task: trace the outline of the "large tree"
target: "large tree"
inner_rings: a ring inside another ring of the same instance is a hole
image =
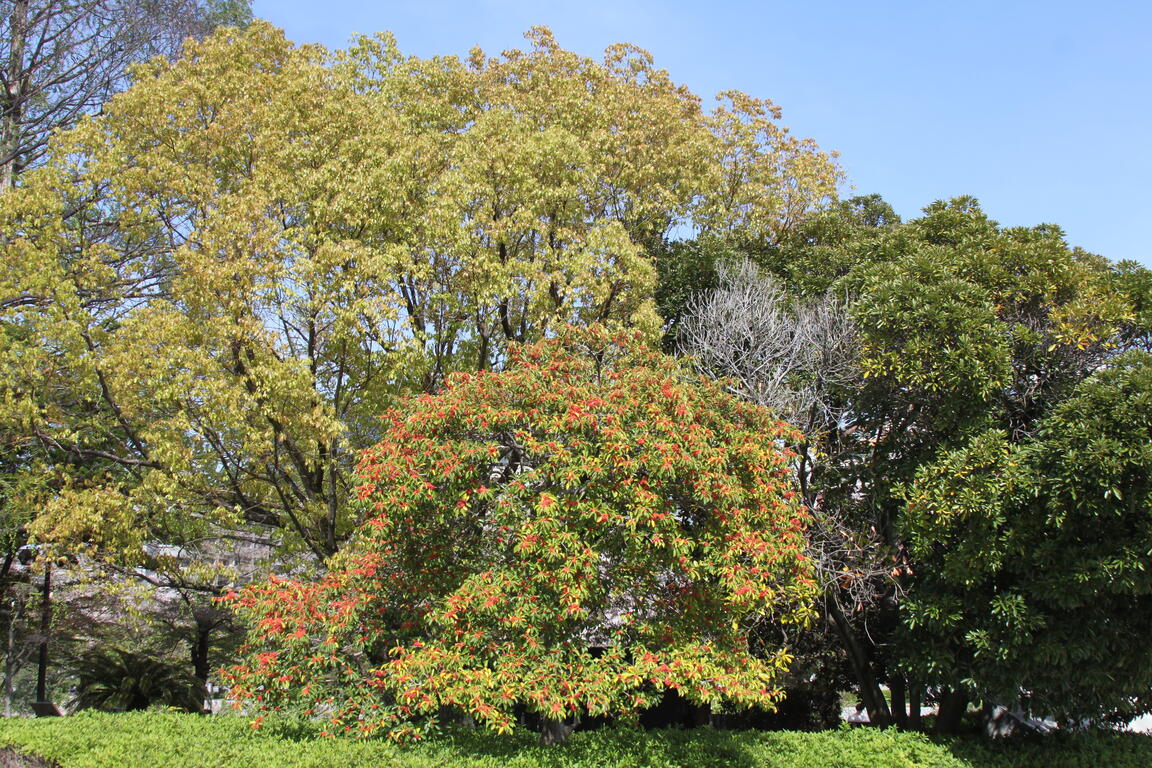
[[[807,501],[819,523],[812,547],[825,589],[823,605],[849,661],[873,722],[918,726],[919,703],[930,687],[943,706],[940,727],[952,727],[968,699],[990,693],[938,668],[912,662],[918,642],[903,601],[933,588],[929,561],[908,547],[903,488],[911,487],[918,470],[989,429],[999,429],[1012,445],[1032,439],[1051,410],[1071,395],[1079,383],[1126,348],[1146,345],[1147,270],[1106,260],[1068,247],[1057,227],[1004,228],[989,220],[971,198],[929,205],[924,216],[901,225],[875,198],[861,198],[814,217],[777,245],[745,251],[762,269],[733,282],[730,272],[714,294],[689,303],[691,312],[678,323],[689,349],[710,372],[733,377],[738,392],[785,409],[806,401],[815,422],[805,424],[809,439],[800,452]],[[817,310],[831,302],[843,303],[852,326],[853,354],[831,366],[812,356],[819,346],[832,350],[845,333]],[[791,330],[766,342],[748,329],[776,324]],[[725,311],[731,306],[747,306],[738,322]],[[886,681],[892,691],[890,704],[879,688]]]
[[[30,455],[20,474],[39,537],[86,542],[107,551],[137,552],[149,536],[174,542],[204,536],[211,524],[274,526],[283,542],[322,560],[337,551],[358,520],[350,495],[356,453],[381,437],[378,415],[397,394],[435,390],[453,370],[481,370],[502,365],[509,344],[540,338],[561,324],[598,322],[654,335],[660,326],[651,297],[655,273],[643,249],[685,222],[716,232],[753,219],[762,236],[788,229],[799,212],[832,195],[840,173],[832,159],[779,127],[771,104],[731,93],[713,113],[633,46],[613,46],[599,62],[561,49],[545,29],[531,32],[531,48],[494,57],[418,59],[402,55],[389,37],[363,39],[345,52],[293,45],[264,23],[190,43],[179,61],[154,59],[137,70],[137,84],[109,101],[99,115],[60,137],[51,160],[0,200],[5,269],[0,277],[0,355],[5,393],[0,415],[7,436]]]
[[[1028,438],[1014,441],[1004,429],[990,429],[921,468],[902,494],[906,500],[902,522],[920,569],[919,582],[903,606],[912,653],[909,666],[921,675],[982,698],[1012,704],[1073,723],[1104,718],[1123,723],[1152,709],[1146,693],[1152,685],[1152,659],[1147,651],[1152,615],[1152,360],[1146,352],[1130,352],[1089,375],[1039,421]]]
[[[187,37],[201,38],[222,24],[245,24],[251,19],[250,0],[2,0],[0,10],[0,190],[13,186],[19,173],[41,160],[52,132],[72,126],[82,115],[94,112],[115,92],[128,85],[130,66],[156,56],[175,57]]]
[[[292,704],[330,710],[339,728],[365,734],[384,728],[396,735],[418,733],[449,707],[500,731],[512,728],[518,706],[554,723],[575,716],[634,712],[670,689],[697,703],[774,706],[788,657],[781,647],[757,645],[754,628],[763,621],[800,622],[807,617],[813,587],[803,546],[806,517],[793,489],[787,448],[799,436],[762,409],[725,393],[710,382],[692,382],[673,360],[596,327],[518,349],[505,372],[455,375],[440,394],[403,400],[385,415],[386,433],[361,461],[359,494],[368,516],[351,545],[318,584],[278,579],[242,590],[234,602],[252,622],[252,658],[233,670],[233,693],[266,710]]]
[[[249,0],[3,0],[0,4],[0,194],[8,194],[28,170],[44,163],[51,136],[72,126],[85,115],[97,113],[109,96],[129,86],[132,66],[155,56],[171,58],[179,54],[185,38],[202,38],[221,25],[242,25],[250,22]],[[91,479],[107,470],[96,459],[51,447],[47,459],[27,431],[17,426],[10,411],[0,418],[0,489],[0,517],[3,521],[5,546],[0,573],[0,595],[5,595],[2,624],[11,638],[18,600],[9,601],[14,578],[22,577],[22,572],[13,570],[16,554],[28,541],[27,525],[39,503],[29,503],[31,488],[47,489],[57,484],[35,469],[45,463],[66,464],[73,476]],[[24,288],[0,291],[1,334],[0,355],[9,356],[29,340]],[[12,230],[0,234],[4,249],[12,245]],[[6,666],[6,677],[10,682],[13,666]],[[4,393],[12,392],[5,377]]]

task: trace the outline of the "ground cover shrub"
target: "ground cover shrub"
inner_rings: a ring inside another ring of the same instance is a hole
[[[959,739],[951,743],[952,752],[974,766],[988,766],[996,768],[1132,768],[1141,768],[1152,765],[1152,735],[1105,731],[1079,733],[1059,733],[1046,736],[1029,736],[998,740]]]
[[[153,712],[109,714],[92,712],[64,718],[0,720],[0,746],[56,761],[61,768],[433,768],[852,768],[1143,768],[1152,764],[1152,737],[1130,734],[1068,734],[1040,739],[1007,740],[993,743],[971,739],[935,741],[922,734],[866,729],[839,730],[819,733],[688,730],[640,731],[617,727],[576,734],[562,747],[540,747],[531,733],[497,736],[478,730],[451,732],[428,742],[400,745],[382,740],[351,740],[320,737],[318,725],[304,721],[268,720],[256,731],[245,718],[225,716],[210,717]]]

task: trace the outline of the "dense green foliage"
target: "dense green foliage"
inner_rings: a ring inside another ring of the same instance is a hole
[[[645,732],[619,728],[575,734],[564,748],[539,748],[529,737],[492,737],[479,732],[459,732],[425,743],[398,745],[384,741],[357,741],[317,737],[312,726],[270,722],[256,732],[241,718],[144,713],[125,715],[87,715],[55,720],[12,720],[0,722],[0,744],[58,761],[61,768],[329,768],[336,765],[348,768],[427,768],[446,766],[465,768],[905,768],[1141,768],[1152,763],[1152,737],[1128,734],[1078,734],[1031,741],[1009,741],[987,745],[967,740],[932,741],[922,735],[872,730],[844,730],[815,734],[784,732],[766,733],[704,730]]]
[[[805,500],[829,536],[813,548],[826,590],[823,604],[873,719],[915,727],[916,702],[929,690],[949,709],[938,725],[955,724],[967,700],[1015,701],[1025,697],[1041,711],[1101,717],[1143,706],[1131,697],[1147,686],[1147,657],[1135,619],[1146,591],[1140,580],[1149,507],[1145,496],[1147,431],[1136,416],[1121,422],[1085,413],[1139,413],[1149,390],[1141,375],[1124,375],[1124,388],[1107,378],[1134,361],[1119,354],[1148,347],[1149,271],[1132,264],[1118,264],[1069,246],[1057,226],[1001,227],[970,197],[931,204],[920,218],[901,223],[876,196],[850,199],[808,218],[775,245],[705,241],[674,248],[698,257],[659,269],[666,282],[661,304],[673,326],[696,328],[700,320],[683,321],[675,313],[709,306],[682,297],[692,283],[709,288],[725,248],[742,253],[763,271],[747,280],[772,281],[799,302],[820,300],[828,292],[845,304],[855,326],[855,374],[820,396],[808,413],[824,413],[824,421],[807,424]],[[1021,502],[999,496],[1012,466],[1002,458],[1035,443],[1052,447]],[[764,361],[740,359],[747,342],[719,334],[709,340],[716,349],[726,344],[729,369],[708,372],[749,378]],[[986,492],[971,489],[961,452],[971,441]],[[1100,589],[1110,597],[1092,610],[1045,612],[1038,603],[1087,605]],[[939,462],[934,503],[906,506],[932,478],[926,468]],[[789,375],[740,385],[803,386],[803,370]],[[737,297],[740,286],[723,285],[745,314],[771,312]],[[955,576],[960,563],[983,570],[979,579]],[[1032,515],[1024,544],[1022,507],[1048,511]],[[1079,525],[1092,530],[1092,551],[1085,554]],[[1032,593],[1029,609],[1014,608],[1022,590]],[[891,713],[879,687],[884,681],[893,689]],[[957,499],[967,499],[968,518],[954,515]],[[1001,540],[1011,535],[1018,539],[1006,557]],[[705,360],[714,349],[692,349]]]
[[[969,679],[970,685],[1004,700],[1023,698],[1033,709],[1072,718],[1114,715],[1121,722],[1129,720],[1152,684],[1152,659],[1146,649],[1152,626],[1152,517],[1149,513],[1152,470],[1152,355],[1133,351],[1085,379],[1038,424],[1033,437],[1013,443],[1001,429],[986,432],[920,470],[906,493],[905,527],[918,560],[924,564],[920,585],[905,608],[913,634],[923,644],[920,661],[939,678]]]
[[[496,738],[479,732],[459,732],[428,742],[400,746],[386,741],[356,741],[318,737],[310,725],[270,722],[256,732],[243,719],[231,717],[208,718],[152,713],[127,715],[86,715],[60,720],[12,720],[0,722],[0,744],[59,761],[61,768],[304,768],[350,768],[458,766],[462,768],[681,768],[1035,768],[1142,768],[1152,762],[1152,737],[1129,734],[1093,733],[985,744],[965,739],[934,742],[921,735],[876,730],[844,730],[815,734],[697,730],[642,731],[613,729],[576,734],[563,749],[539,748],[528,736]]]

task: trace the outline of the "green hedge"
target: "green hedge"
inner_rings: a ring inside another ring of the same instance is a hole
[[[0,720],[0,745],[58,762],[61,768],[473,768],[911,768],[1147,768],[1152,765],[1152,737],[1123,734],[1085,734],[999,743],[964,740],[937,743],[922,735],[862,729],[817,733],[713,731],[709,730],[648,732],[614,729],[575,734],[568,745],[552,748],[536,747],[531,736],[497,737],[470,731],[415,745],[399,746],[381,741],[363,742],[318,738],[310,725],[268,723],[257,733],[241,718],[150,713],[112,714],[92,713],[63,718]]]

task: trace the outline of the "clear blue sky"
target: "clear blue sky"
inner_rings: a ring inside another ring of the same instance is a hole
[[[394,32],[403,51],[417,55],[464,54],[477,43],[489,53],[523,45],[522,33],[533,24],[549,25],[562,46],[596,58],[610,42],[632,42],[653,52],[658,65],[708,100],[718,91],[733,88],[772,99],[784,109],[784,122],[798,135],[813,137],[824,148],[838,150],[855,193],[880,193],[906,218],[933,200],[964,194],[977,196],[991,217],[1009,225],[1058,224],[1071,243],[1116,260],[1134,259],[1152,267],[1152,193],[1152,3],[1145,0],[952,2],[918,1],[661,2],[638,0],[587,0],[583,2],[531,2],[524,0],[381,2],[346,0],[255,0],[255,14],[283,28],[292,40],[343,47],[354,33]]]

